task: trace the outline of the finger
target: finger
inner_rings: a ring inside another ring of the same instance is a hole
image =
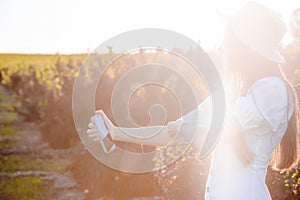
[[[96,133],[88,135],[90,138],[100,138],[98,134]]]
[[[91,122],[88,124],[88,128],[92,129],[96,127],[95,126],[93,122]]]
[[[98,133],[97,129],[88,129],[87,132],[88,135]]]

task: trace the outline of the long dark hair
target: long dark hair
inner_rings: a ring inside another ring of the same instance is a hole
[[[283,75],[283,76],[286,82],[289,86],[293,92],[294,98],[294,112],[290,120],[289,120],[287,129],[280,143],[276,148],[272,154],[270,162],[270,164],[274,170],[282,171],[286,171],[289,170],[299,164],[299,122],[300,118],[299,109],[299,102],[296,93],[295,89],[293,88],[291,84],[286,78],[284,74]]]

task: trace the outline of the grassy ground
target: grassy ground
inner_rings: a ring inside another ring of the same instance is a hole
[[[71,173],[68,172],[68,168],[71,163],[71,158],[69,150],[52,150],[47,144],[41,141],[41,137],[39,132],[33,130],[34,126],[33,124],[25,124],[22,131],[21,131],[14,127],[1,129],[2,134],[0,136],[0,199],[4,200],[37,199],[45,200],[50,199],[85,199],[85,195],[76,182],[72,177]],[[10,132],[3,132],[3,130],[10,130]]]
[[[9,107],[10,101],[9,97],[5,93],[4,89],[0,88],[1,92],[0,107],[0,200],[17,200],[38,199],[43,200],[54,199],[58,199],[62,200],[66,199],[86,199],[84,192],[73,178],[68,168],[71,164],[71,152],[67,150],[53,150],[46,142],[42,141],[41,133],[36,129],[36,124],[32,123],[24,122],[17,117]]]

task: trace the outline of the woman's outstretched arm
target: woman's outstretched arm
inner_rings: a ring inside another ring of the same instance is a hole
[[[104,120],[106,126],[111,135],[112,139],[115,140],[134,143],[147,145],[154,146],[164,146],[170,143],[175,137],[179,139],[182,138],[189,142],[193,142],[194,146],[200,147],[202,143],[205,138],[210,124],[211,118],[211,112],[212,108],[211,101],[210,97],[209,97],[193,110],[175,121],[171,121],[166,125],[150,126],[135,128],[118,127],[113,125],[112,123],[103,111],[97,111],[96,114],[101,114]],[[88,132],[91,137],[97,137],[96,130],[94,127],[93,123],[90,123]]]

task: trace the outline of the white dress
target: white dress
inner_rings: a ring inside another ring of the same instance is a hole
[[[254,161],[251,165],[246,167],[240,160],[237,155],[236,147],[230,144],[226,145],[221,144],[222,140],[218,143],[214,151],[210,170],[206,185],[206,189],[205,200],[270,200],[271,196],[265,183],[268,162],[273,151],[280,142],[287,128],[288,122],[292,115],[294,110],[294,98],[291,89],[287,86],[283,80],[277,77],[267,77],[256,81],[248,91],[246,95],[238,97],[234,104],[233,115],[242,127],[244,136],[249,149],[252,153],[254,157]],[[221,137],[229,136],[230,131],[225,131]],[[186,121],[183,116],[183,123]],[[200,104],[199,107],[204,106]]]

